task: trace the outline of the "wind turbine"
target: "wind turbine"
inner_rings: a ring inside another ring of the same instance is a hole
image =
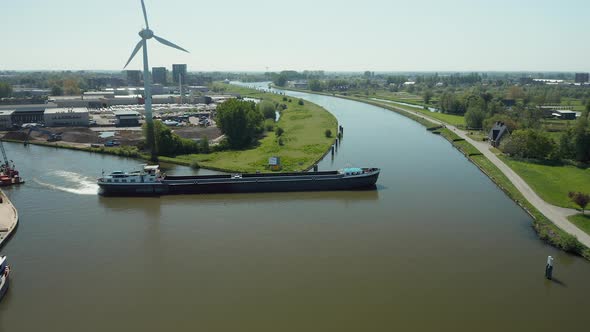
[[[189,53],[187,50],[169,41],[155,35],[153,31],[149,29],[149,25],[144,0],[141,0],[142,9],[146,27],[139,32],[141,39],[136,46],[124,67],[125,69],[128,65],[139,51],[139,50],[143,48],[143,70],[144,84],[145,106],[145,113],[147,128],[147,137],[146,137],[148,146],[151,150],[151,155],[153,161],[157,158],[155,150],[153,126],[152,107],[151,84],[151,78],[148,61],[147,40],[153,38],[160,43],[173,48]]]

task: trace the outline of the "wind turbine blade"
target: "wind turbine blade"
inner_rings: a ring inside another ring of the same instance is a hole
[[[136,55],[143,45],[143,40],[140,40],[138,44],[136,46],[127,62],[124,67],[125,69],[130,62],[131,62],[135,55]]]
[[[146,8],[144,2],[144,0],[141,0],[142,8],[145,21],[146,25],[146,29],[149,29],[149,25],[147,15]]]
[[[160,37],[154,35],[154,38],[159,42],[170,47],[186,52],[189,53],[191,53],[185,49],[166,40]]]

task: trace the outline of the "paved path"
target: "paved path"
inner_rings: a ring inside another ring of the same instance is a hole
[[[448,124],[426,116],[419,112],[414,112],[404,109],[396,107],[396,109],[425,118],[432,122],[442,125],[451,130],[471,144],[477,149],[504,173],[504,174],[534,207],[561,229],[577,238],[581,243],[590,248],[590,235],[579,229],[566,218],[579,212],[577,210],[564,208],[552,205],[546,202],[537,195],[534,191],[523,179],[491,151],[488,143],[480,141],[476,141],[467,136],[467,132]],[[380,103],[384,106],[395,107],[395,102]]]
[[[0,249],[5,241],[11,234],[14,230],[18,222],[18,213],[16,209],[12,204],[6,195],[0,189],[0,198],[2,199],[2,203],[0,203]]]

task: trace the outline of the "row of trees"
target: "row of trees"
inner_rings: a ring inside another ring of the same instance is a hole
[[[9,84],[4,82],[0,82],[0,98],[10,97],[12,94],[12,86]]]
[[[554,141],[547,132],[539,128],[529,127],[513,130],[510,136],[502,145],[502,151],[511,155],[524,158],[542,159],[563,160],[574,160],[579,162],[590,163],[590,127],[589,122],[590,102],[587,109],[575,123],[574,127],[567,130],[562,134],[558,142]],[[510,122],[506,122],[511,127],[518,128],[523,125],[510,119]],[[506,120],[506,115],[501,118]]]
[[[171,131],[171,129],[160,121],[154,121],[153,126],[154,138],[156,154],[166,156],[172,157],[183,154],[204,153],[209,153],[210,149],[208,139],[206,136],[197,142],[190,139],[181,138],[181,137]],[[144,125],[144,136],[149,138],[147,126]]]

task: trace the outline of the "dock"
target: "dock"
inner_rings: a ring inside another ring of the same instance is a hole
[[[2,190],[0,190],[0,200],[1,198],[0,207],[0,249],[4,244],[4,243],[12,234],[16,228],[18,223],[18,211]]]

